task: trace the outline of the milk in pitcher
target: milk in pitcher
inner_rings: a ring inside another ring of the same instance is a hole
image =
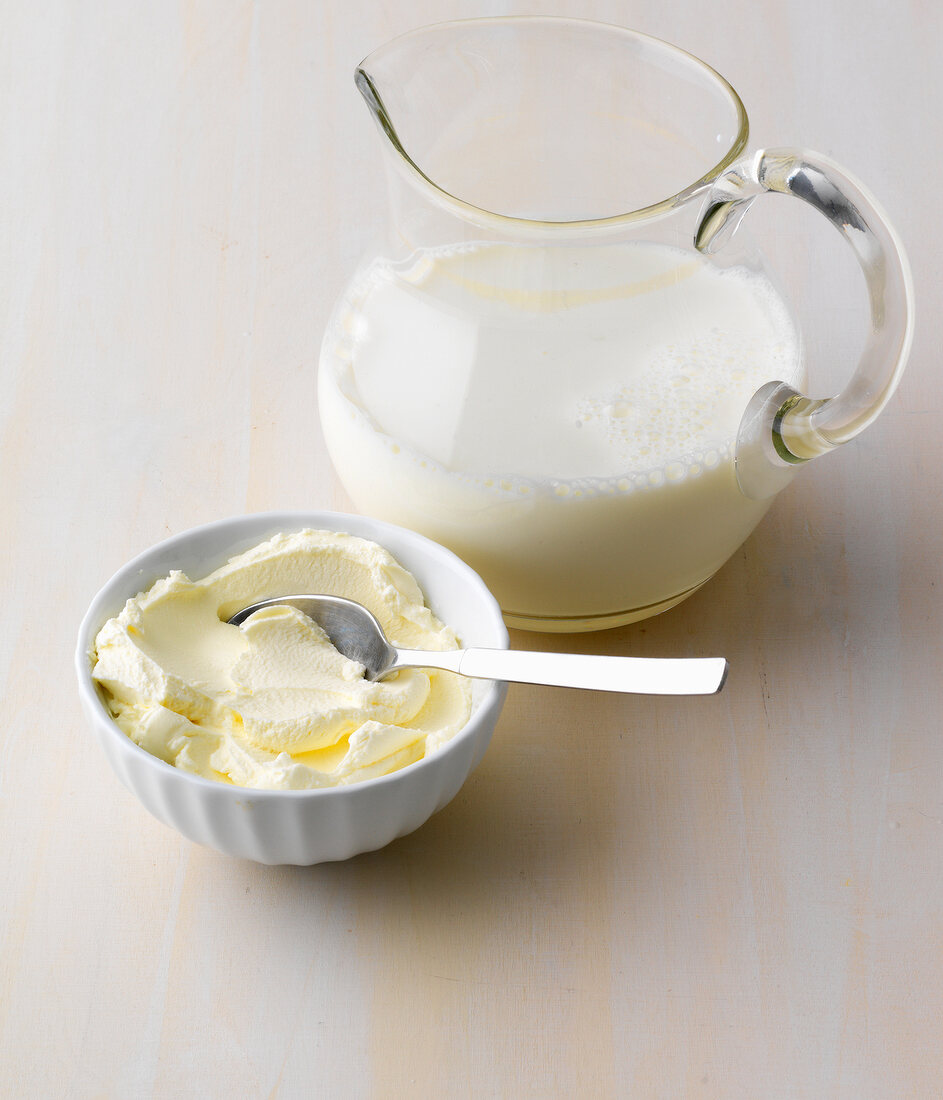
[[[414,529],[452,548],[485,578],[512,624],[562,629],[634,620],[676,604],[713,574],[749,534],[769,504],[742,495],[735,473],[735,443],[742,412],[757,389],[772,378],[800,386],[804,381],[797,328],[787,306],[764,274],[742,267],[722,269],[695,253],[647,242],[559,247],[472,243],[462,246],[414,252],[402,262],[376,261],[359,273],[335,311],[323,344],[319,396],[328,449],[346,489],[362,511]]]

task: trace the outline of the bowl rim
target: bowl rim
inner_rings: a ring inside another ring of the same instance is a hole
[[[276,510],[234,515],[191,527],[149,546],[121,566],[96,592],[80,622],[75,653],[75,666],[80,696],[90,720],[123,752],[128,752],[145,766],[154,766],[187,785],[241,801],[267,802],[271,800],[348,797],[394,783],[432,767],[477,732],[477,727],[490,720],[493,709],[500,711],[508,687],[504,681],[491,681],[465,725],[434,753],[390,773],[346,785],[300,789],[265,789],[224,783],[182,771],[139,746],[116,724],[92,675],[91,655],[96,635],[108,618],[118,614],[128,599],[145,590],[167,572],[164,568],[148,578],[148,564],[158,555],[172,553],[179,544],[231,528],[260,527],[254,542],[242,548],[222,550],[219,565],[276,534],[311,529],[329,530],[369,539],[389,549],[381,539],[340,526],[349,522],[352,526],[375,527],[413,542],[480,591],[483,605],[505,648],[509,646],[509,636],[497,601],[480,576],[468,564],[441,544],[410,529],[369,516],[323,509],[315,510]],[[133,594],[122,597],[116,594],[127,591],[136,584]],[[120,606],[110,612],[106,607],[120,601]]]

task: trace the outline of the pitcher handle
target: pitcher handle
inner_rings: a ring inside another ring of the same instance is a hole
[[[870,301],[870,336],[854,375],[837,397],[809,399],[784,382],[770,382],[755,393],[742,419],[737,440],[737,474],[742,492],[754,499],[764,499],[784,486],[797,466],[852,439],[875,419],[893,394],[907,360],[913,332],[913,291],[909,266],[901,242],[881,208],[864,187],[826,157],[803,150],[783,148],[761,150],[735,164],[713,183],[695,234],[695,247],[708,255],[731,237],[744,213],[759,194],[770,191],[796,196],[819,210],[841,232],[854,251],[865,277]]]

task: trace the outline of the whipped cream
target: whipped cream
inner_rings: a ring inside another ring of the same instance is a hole
[[[436,750],[464,726],[472,709],[468,680],[442,670],[406,669],[376,684],[365,680],[363,666],[339,654],[318,625],[293,607],[272,607],[255,613],[238,628],[226,622],[241,607],[270,597],[309,592],[343,596],[361,603],[375,615],[392,643],[409,648],[439,650],[459,648],[455,634],[428,610],[417,582],[385,549],[370,541],[337,532],[308,530],[278,535],[231,560],[202,580],[193,581],[177,570],[131,600],[96,635],[93,676],[102,685],[115,721],[132,740],[160,759],[204,778],[261,789],[303,789],[344,785],[393,772]]]

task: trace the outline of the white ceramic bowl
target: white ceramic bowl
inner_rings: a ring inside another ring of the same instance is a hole
[[[175,568],[199,579],[226,561],[275,534],[310,528],[343,531],[375,541],[386,548],[416,577],[433,612],[456,631],[463,644],[506,649],[509,638],[495,599],[475,572],[447,549],[413,532],[374,519],[331,512],[284,512],[241,516],[205,525],[168,539],[138,556],[115,574],[95,597],[80,627],[76,656],[80,696],[87,717],[116,774],[154,816],[190,839],[229,854],[271,864],[311,864],[342,859],[381,847],[417,828],[452,799],[485,752],[506,695],[506,684],[487,681],[474,682],[472,716],[464,728],[439,751],[395,773],[344,787],[303,791],[261,791],[214,782],[183,772],[153,756],[130,740],[113,720],[91,673],[93,644],[100,627],[132,597]]]

